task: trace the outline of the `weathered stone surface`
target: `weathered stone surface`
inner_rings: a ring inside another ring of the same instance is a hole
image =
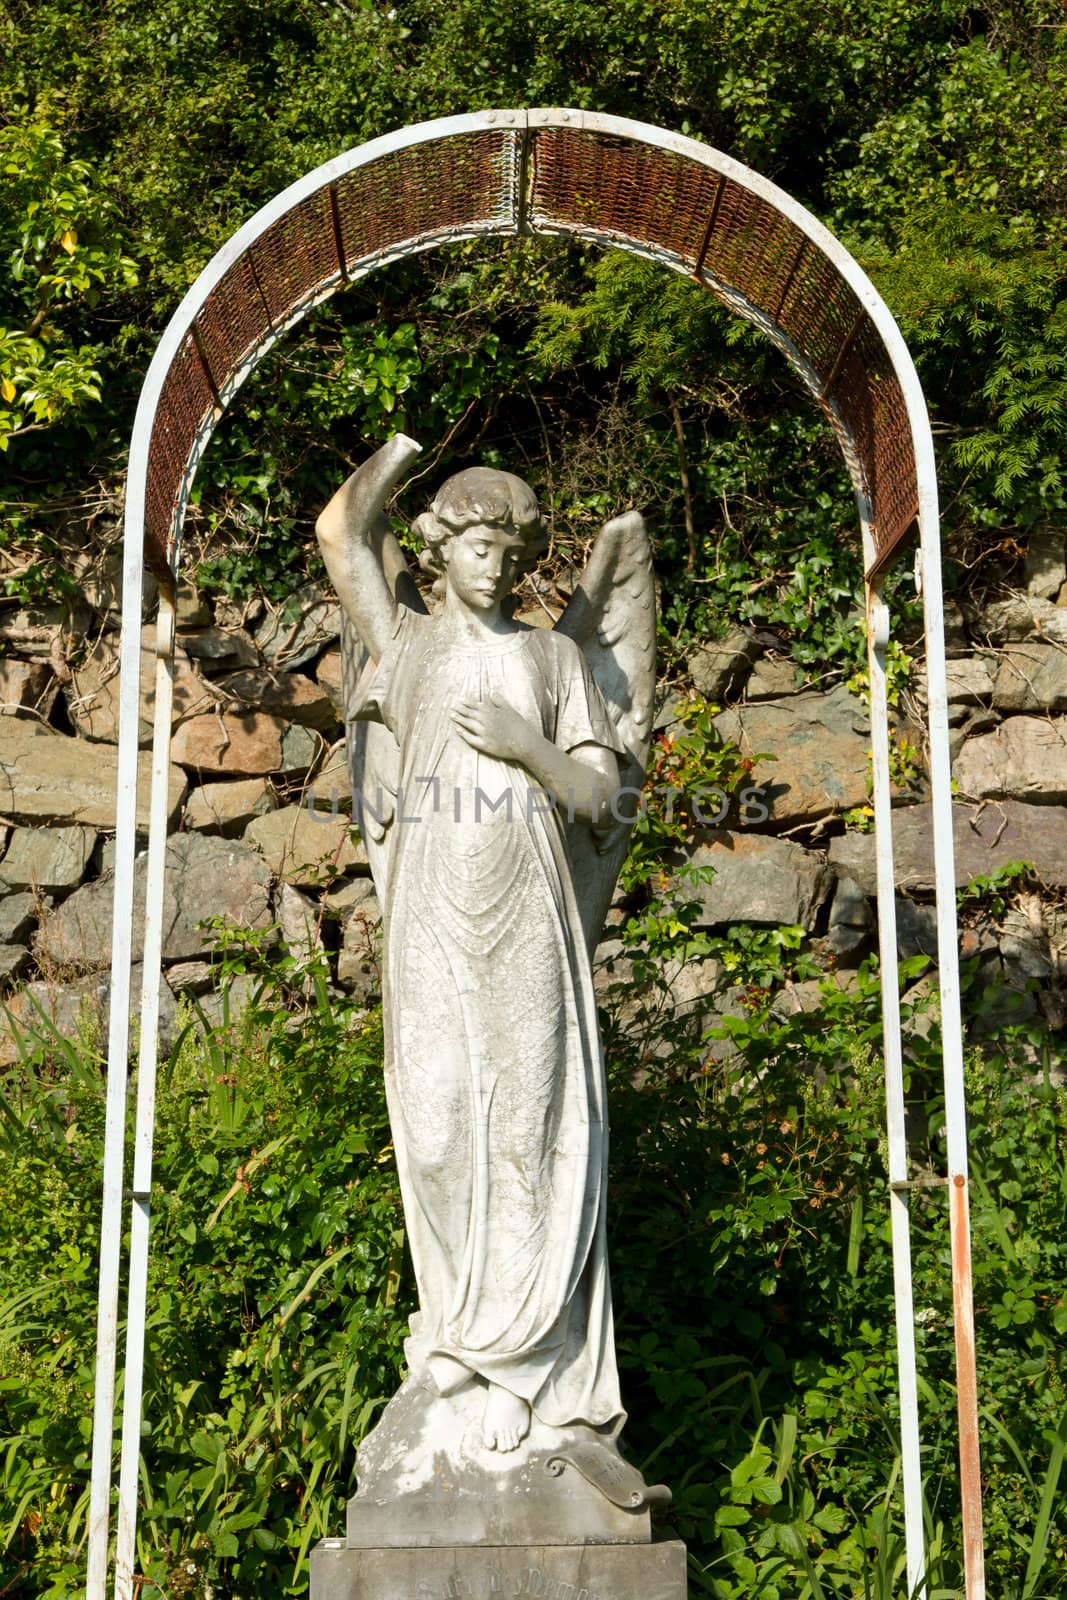
[[[337,982],[359,1000],[369,1003],[381,993],[380,946],[380,908],[376,896],[367,897],[347,918],[344,924],[342,943],[337,962]]]
[[[211,989],[215,970],[209,961],[194,960],[174,963],[167,968],[167,980],[174,993],[204,994]]]
[[[187,829],[230,837],[240,837],[251,820],[277,808],[277,799],[270,783],[261,777],[204,784],[193,790],[186,804],[183,821]]]
[[[72,676],[64,691],[69,713],[77,731],[82,737],[95,741],[118,743],[120,677],[117,638],[105,635],[100,637],[84,661],[72,669]],[[154,722],[156,657],[155,626],[142,628],[140,660],[140,688],[138,742],[142,748],[151,745]],[[174,659],[174,706],[173,719],[175,723],[213,704],[199,675],[194,669],[186,653],[178,645]]]
[[[339,740],[330,749],[313,780],[313,804],[320,808],[332,809],[336,807],[347,812],[351,806],[352,788],[344,740]]]
[[[106,828],[114,826],[117,770],[117,748],[64,735],[35,721],[10,718],[0,720],[0,815],[25,824],[46,821],[64,824],[77,823]],[[138,759],[137,826],[143,830],[148,828],[151,772],[150,753],[144,751]],[[168,795],[168,821],[175,820],[188,787],[184,774],[178,766],[171,765]]]
[[[199,925],[217,916],[247,929],[265,929],[271,924],[270,875],[260,856],[240,843],[198,834],[184,834],[169,840],[163,914],[163,960],[192,959],[213,948],[212,931]],[[81,887],[46,919],[37,937],[42,953],[55,964],[92,971],[110,963],[113,881],[106,879]],[[146,857],[139,858],[134,867],[134,949],[139,948],[143,933]]]
[[[763,789],[762,802],[769,807],[772,825],[811,820],[865,803],[867,795],[869,737],[869,718],[865,706],[842,687],[827,695],[799,695],[784,703],[754,703],[723,711],[714,721],[721,738],[737,743],[746,755],[766,754],[777,758],[758,766],[751,782]]]
[[[50,712],[58,687],[58,680],[50,663],[42,661],[27,661],[5,656],[0,661],[0,713],[10,713],[24,708],[35,710],[46,716]]]
[[[203,663],[206,670],[213,671],[260,666],[259,654],[250,636],[241,629],[226,629],[215,626],[208,627],[184,631],[181,636],[181,645],[189,656]]]
[[[989,702],[993,695],[997,661],[996,656],[989,652],[977,652],[973,655],[952,659],[946,662],[946,671],[949,707],[970,706]]]
[[[992,603],[981,612],[977,632],[994,644],[1028,640],[1039,636],[1052,643],[1067,644],[1067,608],[1054,604],[1049,600],[1030,595],[1014,594],[1004,600]]]
[[[233,674],[223,679],[220,686],[225,693],[249,709],[257,709],[324,733],[335,733],[339,720],[332,698],[326,686],[298,673],[272,672],[266,668]]]
[[[316,680],[325,691],[329,695],[338,718],[343,716],[342,674],[341,654],[339,649],[331,649],[326,651],[316,664],[315,673]]]
[[[709,883],[680,884],[682,896],[700,900],[699,924],[706,927],[745,923],[760,925],[792,924],[810,929],[832,879],[823,860],[790,841],[751,832],[712,829],[690,855],[692,866],[714,868],[715,876]]]
[[[904,959],[921,954],[937,960],[937,929],[935,909],[898,896],[896,902],[897,942],[899,958]]]
[[[312,582],[295,591],[277,610],[269,611],[256,632],[256,643],[265,660],[272,665],[291,670],[311,660],[340,636],[341,609],[333,595],[321,584]]]
[[[175,614],[176,626],[177,630],[199,629],[213,625],[214,620],[210,602],[204,598],[194,584],[188,578],[182,577],[178,580]]]
[[[957,802],[953,805],[956,882],[958,888],[1014,860],[1031,861],[1039,878],[1051,889],[1067,888],[1067,811],[1007,800],[978,806]],[[894,865],[897,886],[920,896],[934,892],[932,827],[930,806],[925,804],[893,810]],[[876,893],[874,834],[847,833],[829,842],[829,862],[841,874],[852,878],[866,897]]]
[[[38,904],[33,893],[14,893],[0,899],[0,944],[19,944],[32,926],[36,918]]]
[[[12,982],[29,968],[31,958],[29,949],[19,945],[0,945],[0,986],[4,986]],[[4,1022],[0,1019],[0,1037],[2,1037]]]
[[[0,863],[0,894],[6,890],[38,890],[48,893],[64,892],[74,888],[81,882],[89,865],[97,837],[95,829],[77,825],[64,827],[44,828],[18,828],[13,831],[7,851]]]
[[[504,1458],[476,1442],[484,1398],[477,1385],[462,1386],[446,1398],[431,1395],[410,1375],[388,1404],[377,1427],[361,1441],[357,1454],[358,1493],[347,1503],[347,1547],[410,1550],[411,1546],[448,1547],[461,1537],[467,1545],[520,1546],[549,1532],[554,1545],[614,1542],[648,1547],[650,1532],[648,1503],[618,1505],[594,1481],[601,1470],[610,1485],[644,1489],[643,1480],[607,1440],[598,1444],[579,1428],[573,1441],[562,1428],[549,1428],[534,1416],[528,1436]],[[568,1458],[580,1438],[578,1459],[589,1468],[592,1481]],[[550,1457],[559,1461],[559,1473],[545,1470]]]
[[[376,919],[380,916],[373,880],[369,876],[351,878],[327,889],[322,897],[323,903],[333,916],[343,923],[355,911],[373,906],[372,916]]]
[[[1067,800],[1067,722],[1012,715],[993,732],[966,740],[956,758],[954,774],[961,794],[974,799],[1012,797],[1044,804],[1058,804]]]
[[[172,759],[194,772],[239,777],[257,776],[283,770],[282,739],[288,728],[281,718],[251,711],[244,714],[225,713],[194,716],[177,729],[172,742]]]
[[[835,955],[842,958],[852,955],[864,948],[875,926],[875,919],[867,899],[854,879],[844,875],[838,881],[830,911],[828,935],[828,945]]]
[[[260,852],[274,876],[284,882],[301,887],[321,886],[337,875],[357,866],[367,868],[367,859],[362,843],[353,843],[348,819],[323,813],[310,813],[306,806],[291,805],[252,820],[244,832],[245,842]]]
[[[328,1539],[313,1547],[310,1560],[311,1600],[452,1600],[459,1596],[488,1600],[496,1596],[527,1600],[683,1600],[687,1592],[685,1545],[675,1541],[645,1545],[584,1544],[498,1548],[471,1546],[399,1549],[349,1549],[341,1539]]]
[[[290,956],[303,966],[325,953],[319,930],[320,910],[316,902],[289,884],[282,884],[276,898],[276,908],[283,941]]]
[[[1038,528],[1031,532],[1028,540],[1024,573],[1027,592],[1030,596],[1050,599],[1056,596],[1067,575],[1067,565],[1065,561],[1065,542],[1063,529],[1053,528]]]
[[[1036,641],[1008,645],[1000,656],[993,691],[993,706],[1004,711],[1067,711],[1067,652],[1055,646]]]
[[[751,633],[744,628],[733,627],[723,640],[706,643],[690,656],[688,666],[695,689],[706,700],[719,703],[730,691],[739,686],[760,654],[760,646]]]
[[[294,776],[306,773],[318,760],[325,747],[322,737],[312,729],[291,723],[284,731],[281,742],[281,769],[284,774]]]
[[[53,1041],[56,1033],[64,1040],[88,1039],[99,1046],[107,1037],[111,985],[110,974],[98,972],[69,982],[35,981],[18,990],[5,1004],[12,1020],[0,1013],[0,1065],[9,1065],[20,1057],[15,1029],[31,1040]],[[161,978],[159,996],[159,1039],[162,1050],[168,1050],[176,1037],[174,996],[165,980]],[[143,968],[138,963],[131,970],[130,1005],[131,1040],[136,1041],[138,1035]]]
[[[751,701],[790,696],[798,691],[796,664],[787,657],[764,656],[756,662],[746,684],[745,693],[747,700]]]

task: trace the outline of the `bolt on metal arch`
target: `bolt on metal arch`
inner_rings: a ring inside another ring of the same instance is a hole
[[[985,1600],[937,475],[925,403],[912,361],[886,304],[835,236],[789,196],[733,158],[679,134],[613,116],[563,109],[488,111],[407,127],[334,158],[283,191],[246,223],[210,261],[164,331],[141,393],[130,449],[125,512],[114,920],[87,1600],[104,1600],[112,1481],[130,986],[133,960],[143,958],[115,1596],[133,1595],[172,688],[174,597],[186,505],[199,460],[242,382],[267,351],[313,307],[371,272],[420,251],[482,237],[562,237],[624,250],[696,280],[727,307],[766,333],[807,386],[833,427],[857,493],[868,622],[879,925],[908,1593],[926,1590],[896,949],[883,578],[916,536],[924,611],[967,1600]],[[143,567],[160,579],[144,949],[133,951],[133,870],[137,819],[137,728]]]

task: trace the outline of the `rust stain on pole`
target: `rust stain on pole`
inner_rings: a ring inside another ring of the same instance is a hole
[[[957,1380],[959,1442],[964,1549],[965,1589],[967,1600],[985,1600],[985,1585],[976,1358],[967,1177],[957,1172],[950,1183],[950,1225]]]

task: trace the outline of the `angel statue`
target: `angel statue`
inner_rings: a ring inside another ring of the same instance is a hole
[[[429,614],[382,511],[386,498],[421,447],[397,434],[346,481],[317,520],[318,542],[344,611],[345,709],[354,792],[384,918],[383,997],[388,1105],[419,1302],[406,1346],[410,1375],[357,1457],[360,1490],[349,1506],[364,1543],[394,1542],[375,1510],[388,1495],[440,1490],[444,1451],[453,1487],[468,1473],[562,1473],[567,1465],[617,1507],[643,1508],[649,1493],[615,1448],[622,1420],[605,1241],[607,1124],[591,960],[625,850],[648,749],[654,680],[654,588],[647,540],[641,515],[631,512],[605,524],[579,586],[554,629],[527,626],[512,616],[512,589],[546,545],[535,495],[508,472],[474,467],[451,477],[414,525],[441,604]],[[479,1490],[473,1542],[508,1541]],[[445,1543],[462,1534],[452,1495]]]

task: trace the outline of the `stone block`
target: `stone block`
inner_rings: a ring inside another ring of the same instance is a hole
[[[7,890],[38,890],[48,894],[68,892],[79,885],[90,863],[97,837],[95,829],[76,825],[43,829],[19,828],[13,831],[7,852],[0,864],[0,894]]]
[[[827,695],[800,694],[783,703],[757,702],[724,711],[714,721],[722,739],[736,743],[746,756],[766,755],[775,759],[758,765],[750,783],[762,790],[761,799],[776,826],[807,821],[864,804],[867,797],[869,737],[869,716],[865,707],[842,687]]]
[[[114,828],[118,748],[65,735],[34,721],[11,718],[0,721],[0,816],[27,824],[45,821],[59,824],[79,823],[98,828]],[[137,828],[148,831],[151,779],[151,754],[145,751],[138,759],[137,806]],[[176,821],[187,787],[185,776],[179,766],[171,765],[168,794],[168,822]]]
[[[23,708],[29,708],[47,716],[51,710],[58,687],[58,680],[51,664],[43,661],[27,661],[6,657],[0,661],[0,713],[13,713]]]
[[[189,656],[201,662],[208,673],[247,667],[257,667],[260,663],[259,655],[250,636],[240,628],[227,629],[213,626],[182,632],[180,643]]]
[[[1015,860],[1031,862],[1039,879],[1050,889],[1067,888],[1067,812],[1055,807],[1035,806],[1011,799],[977,806],[958,801],[953,807],[956,884],[958,888]],[[896,885],[918,895],[934,893],[934,875],[931,807],[926,804],[893,809],[893,840]],[[876,894],[875,835],[850,832],[831,840],[828,850],[829,862],[842,876],[852,878],[864,896]]]
[[[239,778],[278,774],[290,776],[302,775],[315,763],[323,747],[320,736],[311,729],[287,722],[285,718],[270,713],[250,711],[211,713],[191,717],[178,728],[172,741],[172,759],[198,775]]]
[[[746,684],[746,698],[750,701],[790,696],[796,693],[798,689],[796,664],[788,657],[768,656],[757,661]]]
[[[9,1065],[20,1058],[19,1036],[33,1048],[34,1042],[50,1046],[57,1036],[67,1042],[84,1038],[99,1046],[107,1037],[111,987],[110,974],[97,972],[66,983],[35,981],[18,990],[5,1004],[8,1016],[0,1015],[0,1066]],[[159,996],[159,1033],[161,1050],[168,1050],[176,1037],[175,1002],[167,982],[161,978]],[[135,1042],[138,1036],[143,968],[139,963],[131,969],[130,1006],[131,1037]]]
[[[694,867],[715,869],[711,882],[687,883],[683,878],[672,892],[685,898],[699,898],[698,925],[706,927],[725,926],[738,923],[775,926],[781,924],[799,925],[810,931],[832,879],[823,860],[791,841],[752,832],[710,829],[688,858]]]
[[[0,944],[0,986],[5,986],[15,980],[30,964],[30,952],[28,948],[17,945]]]
[[[397,1549],[349,1549],[340,1538],[321,1541],[312,1551],[310,1565],[311,1600],[637,1600],[685,1600],[687,1592],[686,1551],[680,1540],[640,1545],[589,1544],[568,1546],[551,1544],[505,1547],[453,1547]]]
[[[1035,528],[1030,534],[1027,546],[1024,573],[1027,593],[1038,598],[1050,599],[1056,596],[1067,575],[1067,565],[1065,561],[1065,541],[1063,528]]]
[[[966,739],[956,759],[954,774],[961,794],[976,800],[1008,797],[1049,805],[1058,805],[1067,800],[1067,720],[1054,720],[1025,716],[1011,716],[999,725],[994,732]]]
[[[249,669],[226,677],[219,685],[224,693],[245,708],[260,710],[323,733],[334,734],[338,729],[339,717],[327,687],[299,673],[275,672],[265,669]]]
[[[992,706],[1002,711],[1067,711],[1067,654],[1055,645],[1035,641],[1012,644],[1005,647],[998,664],[993,689]]]
[[[186,829],[228,837],[240,837],[252,820],[277,808],[277,800],[271,784],[263,777],[206,783],[191,791],[183,818]]]
[[[1067,609],[1048,599],[1030,595],[1015,594],[986,606],[981,613],[977,628],[977,633],[993,643],[1003,643],[1028,640],[1038,636],[1055,644],[1067,644]]]
[[[311,813],[306,806],[291,805],[254,819],[245,830],[244,840],[261,853],[274,876],[284,882],[301,887],[318,887],[354,867],[367,867],[367,858],[362,843],[353,842],[350,820],[342,815],[334,817],[326,813]]]
[[[175,836],[167,845],[163,921],[163,956],[166,961],[198,958],[214,946],[212,931],[202,925],[217,916],[250,930],[263,930],[271,926],[270,873],[258,854],[237,842],[192,833]],[[43,955],[57,965],[91,971],[110,964],[113,882],[106,878],[80,888],[45,920],[37,937]],[[141,857],[134,866],[134,948],[139,949],[142,941],[147,858]]]
[[[337,640],[341,626],[341,608],[333,595],[323,585],[313,582],[305,585],[288,597],[278,609],[269,611],[256,633],[256,643],[264,659],[270,664],[291,670],[308,662]]]
[[[724,639],[707,643],[693,653],[689,660],[689,670],[695,689],[706,701],[721,702],[731,690],[740,686],[761,653],[760,645],[749,631],[739,626],[729,630]]]
[[[18,944],[30,930],[37,916],[37,902],[33,893],[14,893],[0,899],[0,944]]]
[[[101,636],[82,663],[73,668],[71,680],[64,689],[68,710],[77,732],[89,740],[115,744],[118,740],[120,675],[119,670],[118,645],[113,636]],[[151,745],[154,724],[156,661],[156,629],[154,625],[141,629],[138,743],[143,748]],[[199,674],[195,669],[179,644],[174,656],[173,719],[174,724],[214,704]]]

